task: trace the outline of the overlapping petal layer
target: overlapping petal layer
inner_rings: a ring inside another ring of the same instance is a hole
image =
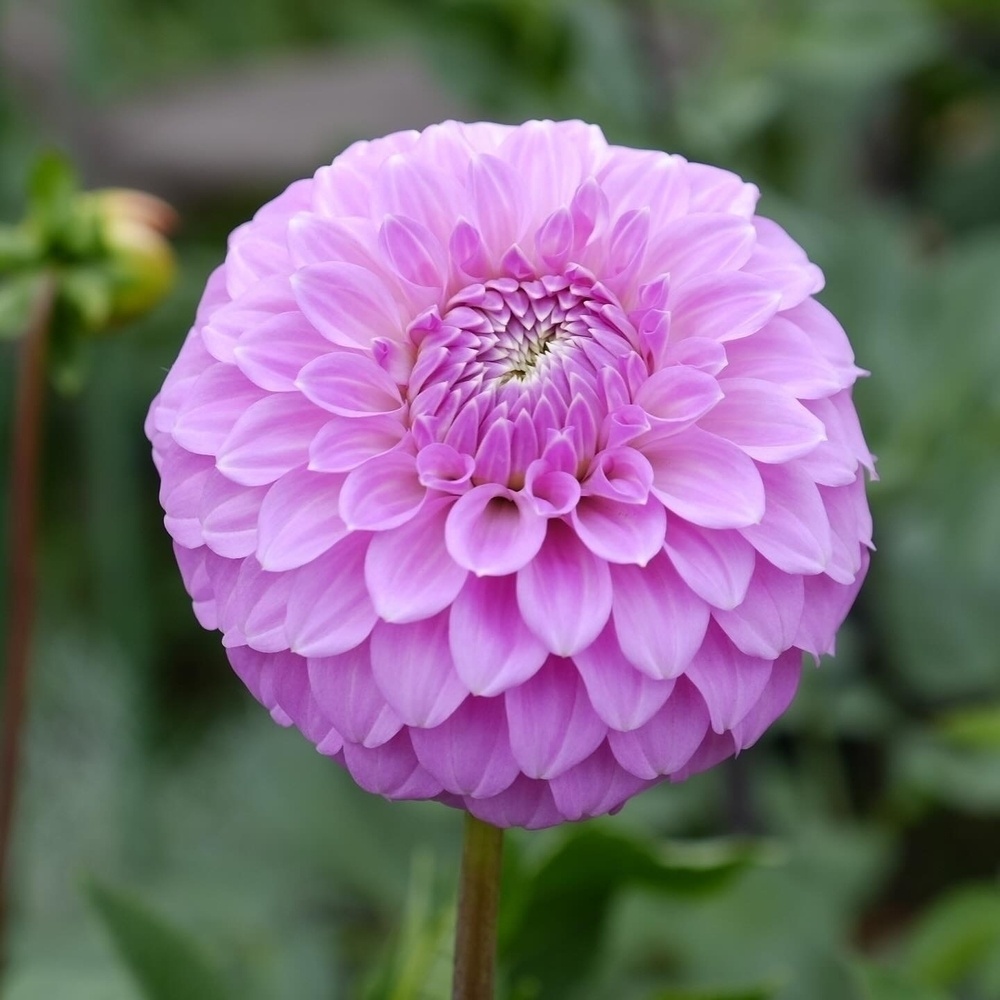
[[[731,173],[662,153],[610,146],[597,128],[576,122],[531,122],[519,127],[450,123],[354,145],[312,178],[293,185],[232,235],[226,261],[210,280],[198,317],[147,418],[169,531],[200,622],[221,632],[235,670],[280,723],[293,724],[370,791],[392,798],[439,798],[496,824],[538,827],[613,811],[646,786],[701,770],[753,743],[793,698],[804,653],[827,653],[867,571],[871,532],[863,475],[873,467],[849,396],[859,371],[842,327],[813,297],[823,276],[777,225],[754,214],[758,191]]]

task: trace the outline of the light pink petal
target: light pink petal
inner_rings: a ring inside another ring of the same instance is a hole
[[[475,220],[488,252],[498,257],[521,237],[521,203],[518,192],[519,187],[523,190],[524,178],[518,178],[508,163],[493,155],[483,154],[473,158],[469,163],[468,174],[468,184],[475,213]]]
[[[756,379],[727,378],[719,381],[726,396],[700,420],[699,427],[734,443],[753,459],[767,463],[782,463],[806,454],[827,437],[824,424],[788,392],[771,383]]]
[[[550,657],[542,669],[529,680],[506,692],[505,699],[512,752],[522,770],[528,777],[548,779],[562,773],[588,756],[599,746],[607,734],[607,726],[594,711],[584,685],[571,661]]]
[[[760,193],[756,185],[748,183],[733,172],[706,164],[687,162],[685,166],[685,176],[688,182],[690,191],[689,212],[722,212],[751,218]]]
[[[733,728],[732,735],[737,747],[744,749],[754,744],[768,727],[787,709],[795,695],[802,671],[802,651],[793,647],[774,661],[769,681],[757,702],[740,723]]]
[[[630,662],[651,678],[665,680],[679,676],[688,666],[702,643],[709,620],[708,607],[682,581],[665,555],[660,555],[643,568],[632,566],[614,566],[611,571],[614,589],[613,620],[620,647]]]
[[[679,519],[670,522],[664,547],[679,575],[695,593],[715,608],[730,609],[740,604],[745,597],[755,564],[755,550],[738,532],[731,530],[707,530],[689,524]]]
[[[402,721],[389,706],[375,683],[371,670],[369,643],[364,643],[338,656],[308,659],[308,674],[310,687],[321,709],[345,740],[369,747],[379,746],[394,737],[402,726]]]
[[[220,607],[220,626],[224,632],[224,645],[248,645],[264,652],[278,652],[286,650],[288,646],[286,627],[287,609],[293,580],[287,574],[266,572],[252,556],[244,560],[234,584],[232,594],[224,613]]]
[[[641,452],[632,447],[618,447],[603,450],[595,459],[585,481],[585,493],[624,503],[641,505],[647,503],[653,479],[652,466]]]
[[[791,646],[797,633],[804,606],[804,589],[802,576],[780,572],[764,559],[759,559],[744,601],[732,610],[715,609],[712,615],[738,649],[751,656],[774,659]]]
[[[392,799],[426,799],[436,797],[443,789],[441,784],[420,766],[407,731],[403,730],[387,742],[371,748],[356,743],[346,742],[343,749],[345,765],[355,781],[366,791]]]
[[[728,343],[726,349],[729,362],[726,377],[755,378],[778,384],[799,399],[815,399],[829,396],[853,382],[853,377],[848,383],[823,356],[810,339],[799,327],[779,314],[753,336]]]
[[[267,664],[274,655],[257,651],[243,645],[227,649],[227,656],[233,669],[256,700],[269,709],[273,707],[275,703],[272,699],[269,705],[263,696],[271,692],[263,690],[262,679]]]
[[[653,492],[668,509],[691,523],[710,528],[731,528],[757,524],[765,514],[765,495],[760,473],[752,460],[738,446],[692,426],[679,434],[647,444],[642,450],[654,469]]]
[[[199,514],[202,534],[205,544],[219,555],[228,558],[242,558],[256,552],[258,520],[262,502],[267,492],[267,487],[247,487],[228,480],[213,468],[204,485],[199,502]]]
[[[199,516],[202,496],[215,471],[210,457],[191,454],[170,441],[162,466],[159,499],[165,513],[164,524],[174,541],[189,548],[196,548],[205,543]]]
[[[644,268],[644,273],[669,274],[671,282],[676,286],[700,274],[736,270],[750,257],[756,238],[755,229],[749,221],[727,213],[693,213],[671,221],[651,243]]]
[[[675,433],[693,424],[716,406],[723,397],[723,393],[717,380],[711,374],[686,365],[676,365],[656,372],[641,386],[635,397],[635,403],[642,407],[650,418],[651,430],[648,437],[654,438],[665,433]]]
[[[352,417],[334,416],[323,425],[313,438],[309,450],[309,469],[318,472],[349,472],[371,459],[384,454],[397,446],[405,435],[406,429],[396,414],[379,413],[366,417]]]
[[[311,212],[301,212],[292,216],[288,222],[287,236],[290,255],[295,269],[319,263],[339,261],[366,267],[378,273],[381,269],[375,249],[377,245],[377,227],[369,218],[351,218],[327,219]]]
[[[467,490],[474,468],[474,461],[471,456],[461,453],[448,444],[434,443],[422,448],[417,455],[417,470],[420,481],[426,487],[444,492],[459,494]]]
[[[448,276],[446,251],[439,238],[426,227],[413,219],[402,216],[389,216],[383,221],[379,234],[379,245],[384,258],[401,278],[416,286],[438,290],[443,288]]]
[[[466,796],[465,805],[468,811],[483,821],[502,828],[519,827],[530,829],[540,829],[564,822],[564,818],[555,806],[548,782],[530,779],[522,775],[506,790],[490,798],[480,799]]]
[[[365,581],[377,612],[383,620],[396,623],[406,623],[431,617],[449,606],[462,588],[469,572],[453,560],[445,546],[444,537],[445,524],[451,501],[438,500],[427,503],[414,518],[402,526],[377,533],[369,546],[365,564]]]
[[[582,678],[595,711],[611,728],[624,731],[638,728],[656,713],[670,695],[675,681],[653,679],[641,672],[624,656],[614,626],[609,623],[596,641],[573,657]]]
[[[608,565],[583,545],[569,526],[560,521],[552,521],[544,542],[534,559],[518,571],[517,584],[518,604],[525,622],[555,655],[570,656],[589,645],[602,630],[611,612],[612,588]]]
[[[678,782],[686,780],[693,775],[714,767],[735,754],[738,749],[731,732],[718,733],[710,729],[706,734],[701,744],[684,767],[670,776],[671,782]]]
[[[511,753],[503,698],[468,697],[448,719],[432,729],[412,729],[410,733],[414,748],[421,765],[441,783],[445,790],[457,794],[480,798],[496,795],[508,788],[519,775],[521,769]]]
[[[247,408],[233,426],[232,430],[219,447],[216,467],[228,478],[248,486],[267,485],[293,469],[308,464],[310,442],[327,419],[327,414],[297,394],[284,393],[267,396]]]
[[[281,313],[248,329],[241,335],[233,350],[236,366],[255,384],[268,391],[286,392],[295,390],[295,380],[303,367],[329,350],[330,345],[299,312]]]
[[[474,488],[459,498],[448,515],[445,537],[449,552],[457,563],[479,576],[500,576],[518,571],[537,555],[545,538],[547,521],[531,509],[528,498],[497,484],[485,484]]]
[[[852,373],[856,376],[859,371],[854,364],[855,358],[853,350],[842,326],[829,310],[813,298],[808,298],[794,308],[783,312],[783,317],[797,325],[806,335],[830,364],[846,373]]]
[[[300,469],[286,474],[270,487],[260,507],[257,558],[264,568],[273,571],[291,570],[306,564],[322,554],[348,534],[348,530],[338,513],[338,503],[343,477]]]
[[[866,501],[864,479],[860,476],[850,485],[836,488],[820,487],[819,491],[831,526],[833,553],[826,570],[826,574],[841,584],[851,584],[860,568],[862,547],[871,548],[873,528],[871,514]]]
[[[624,769],[615,758],[606,742],[581,763],[552,779],[549,785],[557,807],[566,820],[573,821],[606,814],[615,810],[644,787],[646,782]]]
[[[571,513],[571,521],[580,540],[598,557],[612,563],[646,565],[662,548],[666,530],[666,513],[661,503],[652,497],[643,505],[622,503],[596,496],[582,497]]]
[[[294,580],[288,602],[287,633],[291,649],[305,657],[333,656],[347,651],[362,642],[371,632],[378,617],[363,584],[363,564],[370,535],[356,533],[345,538],[322,556],[302,568],[283,574]]]
[[[762,279],[739,271],[715,273],[692,278],[678,289],[672,298],[671,313],[671,337],[678,340],[688,337],[696,337],[725,342],[748,336],[763,327],[776,313],[781,297]]]
[[[201,337],[208,351],[219,361],[231,363],[235,360],[235,348],[245,332],[266,322],[279,314],[298,311],[286,272],[260,281],[232,301],[223,304],[199,321],[204,323],[201,330]]]
[[[333,413],[349,417],[363,417],[377,414],[398,412],[402,406],[399,390],[392,378],[370,357],[360,354],[336,351],[328,353],[314,360],[300,372],[295,384],[307,398],[320,407]]]
[[[194,613],[200,625],[207,630],[214,630],[218,628],[217,607],[214,588],[206,566],[209,559],[225,562],[231,564],[229,560],[222,560],[205,546],[195,549],[188,549],[174,542],[173,549],[185,588],[192,599]]]
[[[629,772],[639,778],[648,780],[671,775],[685,767],[702,742],[709,728],[709,714],[704,700],[691,682],[683,677],[678,679],[670,696],[657,713],[638,729],[625,732],[612,730],[608,737],[610,747],[617,761]]]
[[[367,214],[374,218],[384,218],[391,215],[403,216],[414,220],[429,229],[442,239],[447,239],[454,219],[459,215],[456,206],[456,185],[442,174],[436,167],[396,153],[386,159],[375,174],[372,198]]]
[[[172,432],[175,441],[188,451],[205,455],[215,455],[241,416],[256,402],[265,398],[265,392],[248,380],[235,365],[216,363],[204,371],[186,390],[184,398],[178,409]]]
[[[711,625],[700,651],[686,670],[686,675],[698,689],[707,703],[713,731],[720,733],[730,730],[743,719],[757,701],[769,680],[772,664],[772,660],[752,657],[740,652],[717,626]]]
[[[782,294],[781,308],[786,311],[822,289],[824,285],[823,275],[819,268],[809,262],[804,252],[779,225],[769,219],[755,216],[752,220],[756,233],[756,245],[743,270],[759,275]]]
[[[781,466],[766,465],[759,469],[766,489],[766,509],[760,523],[741,528],[741,533],[766,559],[787,573],[814,574],[824,571],[832,557],[832,539],[829,521],[818,489],[806,474],[791,465]]]
[[[340,496],[340,515],[352,530],[384,530],[402,525],[415,516],[424,502],[427,492],[417,476],[415,457],[406,452],[395,450],[373,458],[347,475]]]
[[[870,559],[868,551],[863,549],[861,568],[854,582],[848,585],[838,584],[826,575],[809,576],[804,579],[805,593],[805,606],[794,644],[817,657],[824,654],[833,654],[835,647],[835,635],[854,601],[864,579]]]
[[[292,653],[283,652],[272,654],[271,665],[275,680],[274,689],[277,706],[309,740],[315,744],[326,742],[329,746],[329,739],[342,745],[343,741],[321,709],[310,688],[307,660]]]
[[[444,612],[434,617],[417,622],[399,625],[379,622],[372,633],[371,649],[373,677],[386,699],[406,725],[432,729],[448,718],[470,693],[456,674],[448,646],[448,614]]]
[[[292,276],[292,289],[300,309],[313,326],[332,343],[347,348],[367,348],[376,337],[400,338],[405,327],[398,304],[387,284],[368,268],[344,262],[331,262],[310,265],[299,270]]]
[[[524,623],[517,605],[515,577],[480,577],[470,576],[451,607],[449,626],[450,648],[457,672],[465,685],[476,695],[493,696],[525,681],[536,673],[548,656],[547,648]]]

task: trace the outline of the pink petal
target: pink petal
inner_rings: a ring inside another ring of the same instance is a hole
[[[301,371],[295,384],[310,401],[332,413],[350,417],[362,417],[384,413],[395,413],[401,409],[402,402],[398,388],[393,380],[372,358],[359,354],[344,352],[330,352],[314,360]]]
[[[846,585],[838,584],[826,575],[809,576],[804,579],[805,593],[805,606],[795,640],[795,645],[816,656],[834,653],[836,632],[844,620],[857,595],[865,576],[870,558],[867,550],[862,550],[861,568],[853,583]]]
[[[368,268],[344,262],[326,262],[303,267],[292,275],[292,289],[300,309],[313,326],[331,342],[345,348],[368,348],[375,337],[401,338],[404,326],[399,307],[386,283]]]
[[[759,471],[751,459],[738,447],[723,439],[692,426],[679,434],[647,444],[643,450],[654,471],[653,492],[670,511],[695,524],[711,528],[730,528],[756,524],[764,516],[764,490]]]
[[[411,622],[431,617],[449,606],[462,588],[469,573],[452,559],[444,543],[445,522],[451,504],[450,500],[428,502],[411,521],[399,527],[377,533],[369,546],[365,564],[365,581],[377,612],[383,620],[396,623]]]
[[[731,609],[740,604],[745,597],[755,564],[755,550],[738,532],[730,530],[707,530],[689,524],[679,519],[673,519],[670,524],[665,543],[665,549],[679,575],[695,593],[716,608]]]
[[[384,454],[396,447],[407,433],[397,414],[380,414],[364,417],[352,417],[334,416],[323,425],[313,438],[309,450],[309,469],[318,472],[349,472],[371,459]]]
[[[738,749],[731,732],[717,733],[710,729],[706,734],[701,744],[684,767],[669,776],[672,782],[678,782],[686,780],[693,775],[714,767],[735,754]]]
[[[226,609],[220,608],[220,626],[224,632],[224,646],[246,644],[263,652],[284,652],[288,646],[286,627],[287,611],[292,582],[286,574],[266,572],[252,556],[244,560],[234,583],[231,597],[226,603]]]
[[[217,468],[228,478],[248,486],[266,485],[275,481],[290,470],[307,464],[310,442],[327,418],[325,413],[298,395],[283,393],[268,396],[247,408],[220,446],[217,456]]]
[[[770,677],[773,661],[749,656],[740,652],[717,626],[713,625],[709,629],[704,643],[687,670],[686,675],[698,689],[707,703],[713,731],[720,733],[730,730],[745,717],[761,695]]]
[[[369,644],[366,642],[338,656],[308,659],[308,674],[311,690],[321,709],[345,740],[369,747],[379,746],[392,738],[401,729],[402,721],[389,706],[375,683],[371,670]]]
[[[651,678],[665,680],[677,677],[685,671],[703,641],[709,618],[708,608],[682,581],[664,554],[651,561],[646,567],[616,566],[611,569],[614,588],[613,619],[620,647],[629,661]]]
[[[420,449],[417,458],[417,469],[420,482],[428,488],[456,494],[465,492],[473,473],[474,461],[469,455],[460,453],[448,444],[434,443]]]
[[[371,632],[378,617],[363,584],[363,567],[369,536],[358,533],[346,537],[322,556],[303,567],[286,574],[295,581],[288,600],[287,635],[292,650],[305,657],[333,656],[347,651],[362,642]]]
[[[379,622],[372,633],[371,650],[373,677],[387,701],[407,725],[433,729],[449,717],[470,693],[456,674],[448,646],[448,614],[442,613],[432,618],[401,625]]]
[[[528,777],[548,779],[562,773],[588,756],[599,746],[607,734],[607,727],[592,707],[584,685],[571,661],[550,657],[542,669],[526,682],[507,691],[505,695],[511,750],[521,769]]]
[[[693,213],[671,221],[660,233],[650,247],[644,272],[661,274],[669,271],[672,284],[676,286],[698,275],[739,269],[749,257],[753,249],[756,237],[754,227],[747,220],[725,213]]]
[[[449,552],[457,563],[479,576],[500,576],[518,571],[537,555],[545,538],[547,521],[530,509],[528,498],[497,484],[485,484],[474,488],[459,498],[448,515],[445,537]]]
[[[257,557],[264,568],[273,571],[290,570],[306,564],[322,554],[348,534],[348,529],[337,513],[343,477],[299,469],[286,474],[269,489],[260,508]]]
[[[379,245],[383,255],[398,275],[408,282],[421,287],[441,290],[447,279],[446,252],[439,238],[425,226],[410,217],[389,215],[384,221],[379,233]]]
[[[213,469],[206,481],[199,500],[199,512],[202,536],[206,545],[219,555],[236,559],[246,557],[257,550],[258,520],[262,502],[267,492],[267,487],[248,487],[234,483]]]
[[[608,735],[610,747],[617,761],[629,772],[639,778],[647,780],[672,775],[685,766],[701,744],[709,727],[709,714],[704,700],[691,682],[683,677],[678,679],[671,695],[659,711],[640,728],[625,732],[613,730]]]
[[[573,657],[595,710],[604,722],[613,729],[624,731],[640,728],[664,704],[674,687],[674,681],[652,679],[637,669],[623,654],[614,627],[609,623],[596,641]]]
[[[245,332],[271,320],[275,315],[298,311],[286,273],[261,280],[232,301],[223,303],[216,309],[198,320],[204,323],[201,331],[204,344],[213,357],[222,362],[231,363],[235,360],[235,348]]]
[[[653,497],[643,505],[621,503],[595,496],[582,497],[571,514],[571,521],[579,538],[596,556],[609,562],[645,566],[662,548],[666,530],[666,514],[662,505]]]
[[[675,433],[693,424],[716,406],[723,397],[723,393],[718,382],[712,375],[693,367],[676,365],[656,372],[641,386],[635,397],[635,403],[642,407],[650,418],[651,430],[648,438],[654,438],[665,433]]]
[[[817,487],[804,473],[792,466],[768,466],[759,469],[766,489],[766,509],[760,523],[741,528],[741,533],[766,559],[787,573],[815,574],[823,571],[832,558],[832,540],[829,521]]]
[[[289,218],[287,236],[290,255],[295,269],[319,263],[341,261],[361,266],[379,272],[380,268],[375,250],[378,229],[370,219],[357,217],[325,218],[311,212],[301,212]]]
[[[740,723],[733,728],[732,735],[737,747],[744,749],[754,744],[768,727],[788,708],[796,692],[802,669],[802,651],[793,647],[774,661],[769,681],[757,702]]]
[[[268,391],[285,392],[295,390],[295,380],[303,367],[330,349],[329,342],[322,337],[299,312],[281,313],[243,332],[232,351],[237,367],[255,384]]]
[[[602,630],[611,612],[612,596],[611,576],[607,565],[580,542],[570,527],[561,521],[551,521],[544,543],[534,559],[517,572],[517,598],[523,619],[552,652],[559,656],[570,656],[589,645]]]
[[[673,339],[698,337],[724,342],[748,336],[758,330],[776,314],[781,298],[765,281],[755,276],[736,271],[716,273],[694,277],[676,291],[671,310],[671,335]]]
[[[475,210],[477,226],[488,252],[498,256],[519,239],[521,232],[521,206],[517,188],[523,189],[523,178],[517,178],[510,166],[498,157],[482,153],[469,162],[469,189]]]
[[[200,520],[201,498],[207,484],[211,483],[213,475],[217,475],[210,457],[191,454],[171,442],[162,466],[162,476],[160,490],[160,501],[165,513],[164,523],[172,539],[188,548],[196,548],[204,544]]]
[[[376,747],[368,748],[356,743],[346,742],[343,749],[345,765],[356,782],[366,791],[392,799],[426,799],[435,797],[443,790],[441,784],[420,766],[413,749],[408,732],[404,729],[391,740]]]
[[[756,247],[743,269],[762,277],[782,294],[781,309],[788,310],[819,291],[824,287],[823,275],[819,268],[809,262],[804,252],[781,227],[771,220],[756,215],[752,220],[757,236]]]
[[[480,799],[468,797],[464,801],[468,811],[483,821],[502,828],[521,827],[528,829],[539,829],[556,825],[565,820],[554,804],[548,782],[534,780],[521,775],[508,789],[490,798]]]
[[[714,610],[712,615],[738,649],[749,655],[774,660],[793,644],[804,607],[803,577],[780,572],[765,560],[759,559],[744,601],[733,610]]]
[[[411,739],[420,764],[441,783],[445,790],[457,794],[480,798],[496,795],[508,788],[519,775],[520,769],[511,752],[503,698],[468,697],[450,717],[434,728],[410,730]]]
[[[465,685],[476,695],[493,696],[525,681],[536,673],[548,656],[547,648],[524,623],[517,605],[515,577],[480,577],[470,576],[451,607],[449,623],[450,648],[457,672]]]
[[[824,425],[788,392],[772,384],[758,379],[728,378],[719,381],[726,396],[699,422],[701,428],[733,442],[754,460],[770,463],[786,462],[808,453],[827,437]]]
[[[550,781],[550,788],[557,807],[566,820],[573,821],[606,814],[613,811],[646,786],[646,782],[621,767],[606,743],[583,761]]]
[[[248,380],[238,368],[229,364],[216,363],[207,368],[186,390],[184,399],[178,410],[172,430],[173,439],[187,451],[207,455],[215,455],[242,415],[258,401],[265,398],[265,392]]]
[[[406,452],[395,450],[373,458],[347,475],[340,496],[340,515],[352,530],[384,530],[404,524],[417,514],[425,499],[427,492],[417,476],[415,457]]]

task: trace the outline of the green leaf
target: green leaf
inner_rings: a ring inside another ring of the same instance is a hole
[[[654,994],[649,1000],[772,1000],[776,994],[776,990],[772,987],[763,986],[737,990],[698,990],[670,989]]]
[[[943,717],[940,721],[940,727],[944,736],[954,743],[976,749],[993,750],[1000,750],[1000,703],[976,708],[958,710]]]
[[[594,827],[570,834],[557,849],[524,884],[521,900],[513,900],[514,915],[506,920],[501,936],[501,953],[508,966],[515,993],[528,985],[547,1000],[574,995],[576,985],[585,980],[599,951],[611,903],[619,890],[636,886],[675,896],[701,897],[721,889],[762,856],[761,846],[730,842],[648,844]]]
[[[86,887],[87,896],[112,937],[120,955],[132,973],[147,1000],[225,1000],[230,995],[220,974],[195,940],[125,893],[96,881],[90,881]]]
[[[958,985],[988,959],[1000,952],[1000,890],[991,886],[977,886],[948,894],[926,914],[911,934],[906,949],[905,969],[914,981],[936,988],[945,988]]]
[[[945,994],[934,988],[920,985],[896,971],[865,963],[858,963],[856,968],[862,983],[866,1000],[948,1000]]]
[[[43,277],[40,272],[29,272],[8,276],[0,281],[0,340],[15,340],[26,332],[37,296],[39,295]]]
[[[36,234],[28,227],[23,225],[13,226],[3,224],[0,228],[0,275],[39,261],[41,253],[41,246]]]

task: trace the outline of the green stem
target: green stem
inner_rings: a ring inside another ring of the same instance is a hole
[[[453,990],[453,1000],[493,1000],[494,992],[497,926],[503,831],[468,814],[466,818],[456,929]]]
[[[10,470],[9,559],[7,571],[8,614],[6,630],[2,733],[0,749],[0,972],[4,965],[10,890],[10,855],[28,687],[31,636],[35,609],[36,579],[35,539],[36,533],[46,359],[56,288],[53,276],[46,275],[39,291],[28,327],[22,339]]]

